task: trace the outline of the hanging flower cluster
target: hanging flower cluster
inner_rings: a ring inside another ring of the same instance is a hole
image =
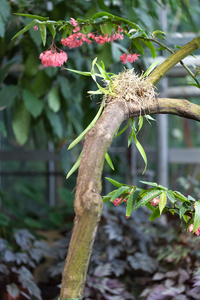
[[[132,63],[136,61],[140,55],[136,54],[137,53],[133,54],[128,54],[128,56],[125,52],[124,54],[120,56],[120,59],[124,65],[125,64],[128,62]]]
[[[70,24],[75,27],[74,28],[73,31],[75,33],[64,39],[61,39],[61,44],[65,46],[68,46],[70,49],[73,48],[81,46],[83,43],[84,42],[91,44],[94,40],[96,43],[103,44],[107,42],[112,42],[119,39],[123,41],[124,35],[122,34],[123,30],[119,25],[118,28],[118,32],[113,34],[110,36],[107,35],[109,34],[99,35],[94,33],[90,33],[87,35],[83,33],[80,32],[80,26],[79,28],[78,23],[75,19],[71,18]]]
[[[56,47],[54,43],[52,43],[51,47],[47,50],[40,54],[39,58],[40,58],[42,63],[44,66],[45,67],[60,67],[62,66],[64,62],[66,62],[68,58],[66,53],[62,50]]]
[[[89,34],[82,33],[78,23],[75,19],[71,18],[70,23],[73,27],[73,33],[67,37],[61,39],[61,44],[64,46],[68,46],[70,49],[82,46],[83,43],[91,44],[93,42],[104,45],[102,44],[106,43],[113,42],[117,40],[123,40],[124,36],[123,34],[123,30],[119,25],[117,28],[115,33],[113,33],[109,36],[108,34],[88,33]],[[40,54],[39,58],[41,59],[42,64],[46,67],[55,67],[63,65],[63,63],[67,61],[67,54],[63,51],[58,48],[52,43],[51,48]],[[124,65],[127,62],[133,62],[138,59],[139,54],[128,54],[124,54],[120,56],[120,59]],[[34,30],[38,30],[38,26],[33,26]]]

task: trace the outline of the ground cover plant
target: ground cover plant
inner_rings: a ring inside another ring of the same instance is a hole
[[[98,62],[97,58],[92,59],[90,72],[85,72],[78,70],[67,70],[86,76],[91,76],[99,89],[88,92],[93,95],[98,94],[103,94],[103,98],[97,115],[81,135],[70,144],[69,149],[71,149],[85,137],[84,147],[77,161],[66,177],[68,177],[79,167],[74,206],[76,214],[73,231],[63,272],[60,299],[82,299],[89,261],[98,226],[102,213],[103,202],[109,201],[118,204],[127,202],[126,215],[128,219],[134,211],[145,205],[152,212],[150,220],[158,218],[163,213],[177,214],[184,223],[186,228],[190,231],[199,235],[200,219],[200,200],[196,199],[189,195],[185,196],[177,191],[173,191],[154,182],[141,182],[151,187],[147,189],[118,182],[109,178],[108,180],[117,188],[102,199],[100,195],[101,189],[101,175],[105,158],[112,169],[114,167],[108,153],[108,149],[114,137],[123,133],[130,124],[132,129],[127,146],[134,141],[144,161],[144,173],[147,165],[147,158],[143,148],[136,136],[142,127],[144,118],[151,119],[148,115],[162,113],[175,114],[182,117],[190,118],[196,121],[200,120],[200,107],[184,99],[159,98],[154,88],[158,83],[179,61],[192,77],[191,84],[199,88],[198,69],[194,74],[181,60],[200,48],[200,37],[198,36],[187,44],[174,50],[170,49],[161,41],[165,33],[159,30],[147,34],[145,30],[136,24],[126,19],[107,12],[100,12],[95,14],[89,19],[71,19],[67,21],[50,21],[47,17],[25,14],[18,14],[33,20],[13,37],[16,38],[30,29],[40,30],[43,45],[46,46],[46,39],[47,27],[54,40],[56,32],[63,32],[61,44],[70,48],[79,47],[84,44],[99,43],[103,45],[117,40],[121,41],[125,36],[131,41],[129,50],[118,58],[125,64],[128,62],[133,63],[139,56],[144,54],[147,46],[154,60],[156,56],[156,49],[154,44],[170,52],[170,56],[158,66],[156,62],[141,74],[134,74],[133,70],[126,70],[116,74],[107,72],[104,62]],[[49,48],[39,55],[44,67],[54,67],[59,66],[68,61],[66,53],[56,47],[53,41]],[[124,120],[129,122],[119,133],[119,128]],[[131,50],[133,44],[141,55]],[[135,265],[135,260],[130,258],[129,264]],[[135,122],[135,117],[139,117],[139,121]],[[179,294],[184,291],[179,288]],[[99,83],[99,78],[104,81]],[[164,291],[161,284],[160,290]]]

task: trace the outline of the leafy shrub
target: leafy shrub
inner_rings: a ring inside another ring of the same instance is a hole
[[[47,257],[55,257],[53,250],[45,243],[36,239],[27,229],[20,229],[10,233],[9,241],[2,238],[0,238],[0,278],[1,286],[4,286],[4,293],[6,290],[8,294],[15,299],[21,295],[27,296],[32,295],[37,299],[42,300],[40,291],[35,281],[31,271],[39,264],[42,258]]]

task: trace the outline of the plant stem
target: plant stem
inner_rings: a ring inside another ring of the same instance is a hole
[[[195,38],[191,41],[185,45],[176,52],[174,53],[170,51],[173,54],[169,57],[160,65],[149,75],[149,79],[152,84],[157,85],[158,82],[178,63],[187,56],[191,54],[195,51],[200,48],[200,36],[196,38]],[[195,80],[194,74],[189,70],[190,72],[190,74],[194,79]],[[188,72],[188,68],[182,63],[183,66],[187,68],[186,69]],[[196,81],[199,86],[200,86],[200,85],[199,81]]]

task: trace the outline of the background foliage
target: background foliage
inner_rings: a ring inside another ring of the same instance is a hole
[[[67,20],[73,18],[88,18],[98,11],[106,11],[130,19],[149,32],[161,28],[159,16],[161,2],[168,10],[168,32],[198,31],[199,1],[174,0],[152,1],[127,0],[65,1],[28,1],[18,0],[12,1],[0,0],[0,114],[1,150],[23,150],[46,149],[50,140],[62,158],[62,165],[58,168],[67,173],[79,152],[78,146],[72,153],[66,151],[67,145],[89,124],[96,112],[101,98],[90,99],[86,91],[95,89],[93,80],[56,68],[43,69],[39,59],[39,54],[46,49],[42,44],[39,31],[31,30],[13,41],[13,36],[30,21],[25,18],[21,18],[13,13],[27,13],[46,16],[53,20]],[[150,227],[148,223],[148,213],[141,209],[136,218],[126,221],[123,208],[105,209],[102,222],[92,258],[86,291],[86,299],[93,299],[97,295],[99,299],[124,299],[138,299],[141,292],[144,299],[198,299],[199,287],[198,239],[190,237],[179,229],[176,219],[168,216]],[[50,208],[44,191],[45,179],[34,178],[30,180],[19,178],[12,180],[8,178],[2,182],[0,223],[1,248],[0,263],[8,273],[5,278],[5,271],[1,276],[1,282],[10,288],[10,293],[17,293],[18,280],[15,276],[26,266],[27,282],[33,289],[25,293],[38,295],[36,299],[41,299],[41,294],[31,274],[36,265],[44,261],[47,251],[40,251],[35,245],[41,237],[36,230],[41,229],[62,229],[63,234],[68,233],[73,221],[73,194],[68,192],[75,187],[75,176],[66,183],[62,183],[59,192],[61,207]],[[92,61],[97,55],[111,72],[117,73],[123,69],[118,57],[130,46],[128,40],[120,44],[116,43],[67,50],[68,57],[67,68],[90,71]],[[56,251],[51,253],[58,262],[60,269],[53,265],[50,269],[53,280],[48,278],[50,285],[56,287],[60,282],[60,274],[68,240],[56,243]],[[26,170],[43,171],[46,167],[40,163],[10,163],[6,162],[1,165],[11,171]],[[185,146],[185,135],[179,136],[172,134],[175,127],[182,133],[182,122],[172,117],[170,124],[170,145]],[[112,158],[116,168],[113,176],[118,180],[124,182],[124,177],[129,177],[122,158],[117,154]],[[155,131],[157,126],[153,123],[151,129],[148,123],[141,134],[141,144],[155,145],[156,140]],[[199,197],[198,175],[194,178],[181,177],[179,181],[183,188],[195,186],[195,197]],[[20,255],[26,251],[22,242],[26,240],[31,240],[31,249],[37,252],[37,261],[27,253],[27,257]],[[148,67],[147,54],[134,64],[135,71],[139,72]],[[198,146],[199,140],[194,133],[199,125],[195,123],[190,133],[194,146]],[[52,37],[47,35],[47,47],[51,45]],[[115,145],[124,144],[123,136]],[[55,40],[59,47],[59,36]],[[21,282],[26,283],[25,278],[20,278]],[[167,290],[163,298],[159,295]],[[105,174],[109,172],[105,165]],[[19,231],[25,228],[30,231]],[[174,172],[175,180],[178,173]],[[44,298],[50,299],[49,295]]]

